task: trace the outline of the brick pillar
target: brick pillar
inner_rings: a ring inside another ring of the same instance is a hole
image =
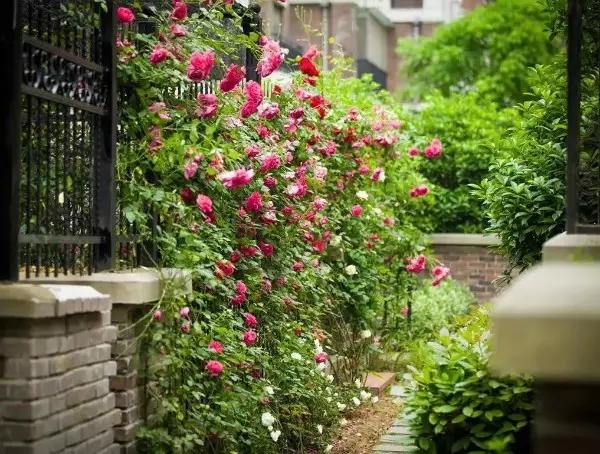
[[[115,392],[116,400],[116,406],[120,412],[120,421],[115,430],[115,439],[120,445],[120,454],[133,454],[137,453],[136,442],[136,432],[145,420],[145,391],[143,386],[144,364],[144,353],[141,347],[141,338],[144,326],[140,320],[150,310],[151,305],[114,304],[112,315],[112,324],[118,328],[118,337],[112,348],[112,356],[117,364],[117,374],[111,378],[110,384],[111,390]]]
[[[115,408],[115,396],[109,389],[109,377],[116,373],[116,364],[111,359],[111,343],[116,339],[116,328],[110,325],[111,299],[89,287],[62,285],[35,286],[24,284],[1,284],[0,289],[0,451],[4,454],[118,454],[120,448],[114,442],[114,426],[118,423],[120,414]]]

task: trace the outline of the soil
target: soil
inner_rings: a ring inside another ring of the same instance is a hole
[[[347,418],[348,422],[343,428],[341,433],[334,442],[332,454],[369,454],[392,424],[397,417],[400,410],[400,406],[392,401],[396,398],[385,395],[381,397],[379,402],[369,408],[364,408],[360,409]]]

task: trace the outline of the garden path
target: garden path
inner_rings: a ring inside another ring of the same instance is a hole
[[[413,445],[409,435],[409,430],[407,421],[400,417],[395,420],[390,428],[382,438],[377,446],[373,449],[372,454],[383,454],[402,453],[409,454],[418,452],[418,449]],[[397,385],[393,385],[390,391],[390,396],[395,396],[400,400],[404,395],[404,387]]]

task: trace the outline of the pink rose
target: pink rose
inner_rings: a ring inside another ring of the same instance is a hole
[[[384,225],[389,226],[393,226],[395,224],[395,220],[389,216],[384,218]]]
[[[243,314],[243,315],[246,326],[252,328],[257,326],[257,320],[253,314],[247,312]]]
[[[187,76],[191,81],[198,82],[206,79],[209,75],[213,65],[214,65],[215,56],[213,52],[209,50],[203,52],[195,51],[191,53],[190,62],[187,68]]]
[[[235,189],[239,187],[245,186],[251,182],[254,176],[254,171],[251,169],[246,169],[242,168],[234,171],[220,173],[218,177],[219,179],[227,189]]]
[[[363,209],[360,205],[356,204],[351,208],[351,212],[352,216],[359,216],[362,214],[363,210]]]
[[[384,169],[380,168],[376,168],[371,177],[371,181],[375,182],[384,181],[385,177]]]
[[[304,263],[301,261],[297,261],[299,262],[294,263],[292,267],[292,270],[296,272],[298,272],[302,270],[304,266]]]
[[[280,111],[278,103],[264,103],[259,105],[257,110],[260,118],[268,119],[272,119],[279,115]]]
[[[186,180],[190,180],[196,173],[198,169],[198,164],[193,161],[189,161],[185,164],[184,169],[184,176]]]
[[[180,316],[184,318],[187,318],[189,315],[190,310],[189,307],[185,306],[180,311]]]
[[[260,171],[264,173],[277,168],[281,165],[281,160],[280,156],[275,153],[270,152],[265,154],[259,158],[261,165]]]
[[[214,341],[209,342],[208,347],[208,349],[214,352],[214,353],[221,354],[223,353],[223,347],[221,343],[213,340]]]
[[[169,16],[171,20],[175,21],[179,21],[184,20],[187,16],[187,6],[184,2],[178,1],[180,2],[176,2],[174,8]]]
[[[156,310],[153,315],[154,320],[158,322],[160,322],[162,319],[163,315],[161,311],[160,310]]]
[[[251,212],[256,212],[260,211],[263,207],[262,197],[260,193],[255,191],[248,198],[245,205],[247,210]]]
[[[185,334],[189,334],[190,330],[191,330],[190,325],[189,323],[185,322],[181,324],[181,331]]]
[[[248,346],[249,346],[255,343],[257,339],[258,335],[257,334],[254,330],[250,329],[251,330],[246,330],[243,334],[243,342]]]
[[[247,146],[245,150],[247,158],[253,158],[257,156],[260,152],[261,149],[259,145],[255,144],[250,144],[252,145]]]
[[[327,201],[326,200],[322,198],[318,198],[313,201],[311,205],[312,205],[313,209],[318,212],[319,211],[323,210],[327,203]]]
[[[327,362],[328,357],[327,353],[323,352],[315,354],[314,359],[317,364],[319,364]]]
[[[212,213],[213,209],[213,203],[211,199],[207,196],[202,194],[199,194],[196,199],[196,203],[201,212],[208,215]]]
[[[425,195],[429,193],[429,188],[425,185],[422,184],[415,187],[409,192],[410,196],[414,198],[420,197]]]
[[[216,114],[218,106],[217,105],[217,97],[213,94],[206,94],[200,93],[197,98],[198,107],[195,112],[196,115],[202,118],[213,118]]]
[[[272,256],[274,252],[274,247],[272,244],[266,243],[261,242],[260,244],[259,242],[259,247],[263,255],[266,257]]]
[[[135,20],[135,16],[132,10],[128,8],[124,7],[119,7],[116,12],[118,21],[124,24],[128,24],[134,21]]]
[[[284,59],[282,51],[278,43],[265,37],[261,37],[262,47],[262,57],[257,66],[257,71],[262,77],[266,77],[270,75],[283,63]]]
[[[224,368],[223,364],[218,361],[212,360],[207,363],[205,367],[205,371],[209,373],[212,377],[218,377],[222,372]]]
[[[420,273],[424,271],[425,269],[426,257],[422,254],[420,255],[414,259],[410,259],[408,265],[407,263],[406,269],[408,272],[415,273]]]
[[[240,67],[232,63],[228,68],[224,78],[220,81],[219,86],[222,92],[227,92],[231,91],[236,88],[239,83],[243,80],[246,74],[246,69],[244,66]]]
[[[413,147],[408,150],[408,152],[409,156],[414,157],[418,156],[419,154],[419,149],[415,147]]]
[[[187,31],[185,27],[181,25],[177,24],[172,24],[170,27],[170,31],[171,35],[175,38],[181,37],[185,37],[187,35]]]
[[[236,283],[236,287],[238,295],[246,295],[247,293],[247,287],[244,282],[240,281],[237,281]]]
[[[265,186],[269,187],[273,187],[277,185],[277,180],[272,176],[266,176],[263,181]]]
[[[158,43],[157,43],[149,57],[150,62],[153,64],[157,64],[164,61],[168,58],[168,53],[167,49],[160,47],[162,46]]]

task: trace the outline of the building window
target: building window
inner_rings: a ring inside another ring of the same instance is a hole
[[[414,39],[418,39],[422,34],[422,24],[419,20],[418,22],[414,22],[412,25],[412,36]]]
[[[423,0],[391,0],[391,4],[392,8],[395,8],[399,9],[404,8],[423,8]]]
[[[273,4],[273,15],[271,21],[271,35],[274,40],[279,41],[282,39],[283,15],[283,8],[277,4]]]

